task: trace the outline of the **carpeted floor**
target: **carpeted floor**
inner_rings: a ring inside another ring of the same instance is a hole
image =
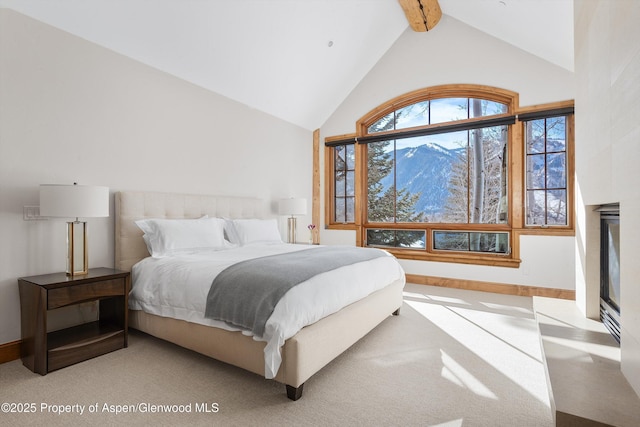
[[[0,417],[1,425],[133,425],[300,426],[553,426],[536,322],[533,316],[531,298],[519,297],[408,284],[405,289],[405,303],[399,316],[390,317],[345,353],[306,382],[302,399],[294,403],[286,398],[284,386],[135,331],[130,331],[130,347],[42,376],[31,372],[18,360],[0,365],[0,403],[4,403]],[[7,408],[15,410],[34,409],[31,413],[6,412]],[[73,413],[57,414],[56,410],[73,410]],[[139,412],[119,412],[132,408]],[[162,405],[169,405],[167,413]]]

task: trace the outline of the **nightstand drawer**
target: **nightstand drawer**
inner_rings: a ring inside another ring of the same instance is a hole
[[[48,290],[48,297],[47,306],[49,310],[85,301],[89,301],[105,297],[121,296],[125,294],[125,279],[113,279],[109,280],[82,284],[55,289]]]

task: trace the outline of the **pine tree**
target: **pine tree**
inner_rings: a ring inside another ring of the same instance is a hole
[[[381,181],[390,174],[395,174],[395,160],[393,154],[396,150],[389,150],[390,145],[394,144],[394,140],[370,143],[367,147],[368,161],[367,186],[368,194],[368,221],[373,222],[424,222],[424,212],[415,212],[415,206],[420,197],[420,193],[412,194],[406,189],[397,190],[393,184],[385,189]],[[381,230],[370,236],[369,243],[393,246],[410,246],[425,235],[421,233],[416,237],[416,233],[402,232],[398,233],[392,230]],[[386,116],[375,124],[370,131],[377,132],[394,128],[396,122],[400,114]]]

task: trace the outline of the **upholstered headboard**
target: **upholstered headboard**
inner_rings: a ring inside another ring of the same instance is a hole
[[[265,201],[257,198],[179,194],[175,193],[143,192],[126,191],[115,193],[115,268],[130,271],[133,265],[149,255],[146,245],[142,237],[143,233],[135,224],[136,220],[146,218],[197,218],[207,215],[212,217],[239,218],[264,218],[266,210]]]

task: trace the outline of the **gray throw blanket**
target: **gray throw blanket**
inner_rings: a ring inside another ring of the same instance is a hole
[[[206,303],[205,317],[226,322],[232,325],[250,330],[258,337],[263,337],[266,322],[279,301],[289,289],[321,273],[344,266],[388,255],[383,250],[369,248],[334,246],[328,246],[262,257],[239,262],[227,268],[215,277],[209,291]]]

